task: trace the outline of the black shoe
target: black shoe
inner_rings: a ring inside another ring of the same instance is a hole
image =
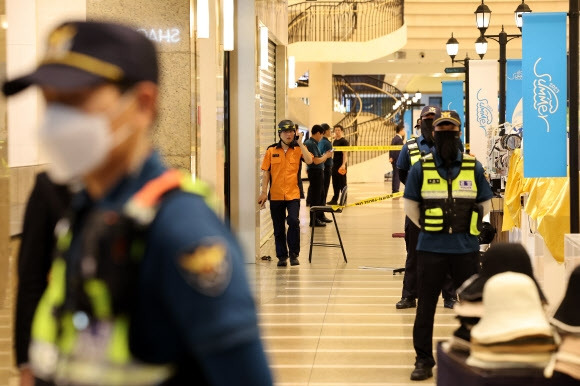
[[[314,226],[318,227],[325,227],[326,225],[327,224],[322,221],[317,219],[317,220],[314,221]],[[312,227],[313,225],[312,220],[310,223],[310,227]]]
[[[278,267],[286,267],[287,265],[287,258],[279,258],[279,260],[277,264]]]
[[[399,309],[415,308],[416,306],[416,300],[413,298],[407,297],[409,298],[401,298],[401,300],[400,301],[396,303],[396,308]]]
[[[444,308],[453,309],[455,304],[457,300],[453,298],[449,298],[451,299],[444,299]]]
[[[411,374],[410,379],[413,380],[425,380],[429,378],[433,377],[432,368],[434,366],[430,366],[421,362],[420,362],[415,365],[415,368]]]
[[[298,258],[298,254],[290,253],[290,264],[291,266],[295,266],[300,264]]]
[[[338,205],[337,201],[336,200],[332,200],[328,202],[327,201],[327,205]]]
[[[328,218],[324,216],[323,216],[319,219],[322,221],[326,223],[332,223],[333,221],[333,220]]]

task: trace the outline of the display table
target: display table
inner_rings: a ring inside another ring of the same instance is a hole
[[[467,355],[453,351],[449,352],[445,352],[442,347],[442,341],[437,344],[437,385],[444,386],[533,386],[543,386],[547,385],[554,386],[562,384],[553,379],[549,379],[544,377],[542,369],[512,369],[488,370],[471,367],[466,365]]]

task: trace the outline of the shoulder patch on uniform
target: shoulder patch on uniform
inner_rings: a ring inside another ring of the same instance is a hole
[[[223,292],[230,282],[232,269],[232,264],[225,240],[214,237],[202,239],[195,247],[185,252],[178,257],[178,267],[181,274],[190,285],[199,292],[208,296],[218,296]]]

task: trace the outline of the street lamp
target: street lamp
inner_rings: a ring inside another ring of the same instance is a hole
[[[494,35],[486,35],[485,32],[489,26],[491,15],[491,11],[487,5],[482,1],[475,11],[477,28],[480,30],[480,36],[476,41],[475,45],[476,51],[482,59],[487,51],[487,39],[491,39],[499,43],[500,47],[499,67],[500,65],[499,78],[499,125],[505,124],[506,104],[506,47],[508,42],[516,38],[520,38],[522,34],[507,34],[504,30],[503,24],[500,34]],[[521,31],[524,13],[530,13],[531,9],[525,4],[524,0],[522,0],[514,12],[515,21],[516,25]],[[506,131],[502,128],[500,136]]]
[[[465,124],[464,122],[465,134],[466,147],[468,150],[470,132],[469,127],[470,123],[469,100],[469,63],[470,59],[467,53],[465,59],[461,60],[455,60],[455,56],[456,56],[459,50],[459,43],[456,38],[454,38],[452,32],[451,38],[447,41],[446,46],[446,50],[452,61],[452,65],[455,63],[461,63],[465,68],[465,109],[464,113],[465,117]]]

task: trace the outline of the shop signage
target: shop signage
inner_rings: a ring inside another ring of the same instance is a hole
[[[470,131],[470,137],[467,141],[470,145],[470,150],[472,154],[482,157],[487,153],[488,135],[492,134],[492,129],[497,128],[499,115],[498,108],[498,99],[499,81],[497,60],[471,60],[469,63],[469,69]]]
[[[445,73],[449,74],[454,73],[464,73],[466,72],[466,68],[464,67],[448,67],[446,68],[445,69]]]
[[[513,125],[522,123],[522,115],[515,114],[516,108],[522,97],[522,81],[523,77],[522,66],[522,61],[519,59],[507,59],[506,90],[506,121],[510,122]]]
[[[463,129],[465,124],[464,111],[464,100],[463,81],[442,81],[442,110],[454,110],[458,113],[462,120],[461,135],[461,141],[464,142],[464,131]]]
[[[567,177],[567,124],[566,107],[567,85],[567,61],[566,40],[567,18],[566,13],[537,13],[530,17],[524,16],[524,31],[522,44],[523,96],[523,143],[524,177]]]
[[[141,28],[137,30],[137,31],[142,33],[151,40],[158,43],[177,43],[181,41],[180,30],[176,28],[164,29],[149,29]]]

